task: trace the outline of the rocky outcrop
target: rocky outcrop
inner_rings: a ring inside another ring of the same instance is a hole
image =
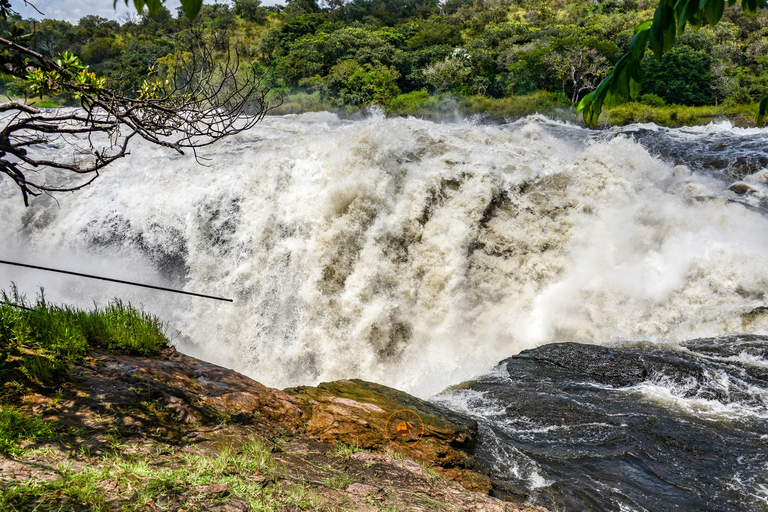
[[[295,496],[311,492],[315,510],[430,510],[434,508],[474,511],[543,511],[528,504],[490,498],[491,480],[477,469],[472,454],[478,428],[473,420],[391,388],[359,380],[346,380],[279,391],[232,371],[178,353],[171,347],[156,357],[139,357],[100,351],[70,367],[67,380],[50,385],[39,383],[26,389],[15,406],[26,414],[55,424],[60,436],[56,440],[28,441],[25,445],[45,448],[20,457],[0,457],[0,493],[29,484],[29,480],[55,482],[64,477],[55,467],[89,468],[112,464],[121,457],[151,461],[152,467],[187,467],[194,456],[229,457],[243,468],[235,473],[222,468],[220,480],[184,488],[177,483],[169,495],[146,478],[105,480],[99,489],[110,509],[120,509],[132,497],[131,485],[142,486],[154,493],[143,510],[187,510],[190,503],[198,510],[251,510],[247,497],[232,490],[245,486],[276,503],[305,503]],[[391,419],[398,410],[417,415],[411,421],[418,432],[409,442],[391,442]],[[54,492],[13,506],[84,507],[65,492]],[[257,469],[243,455],[255,444],[272,447],[261,457],[273,461]],[[286,510],[303,510],[302,506],[278,505]]]
[[[289,388],[284,391],[293,397],[294,403],[304,411],[304,432],[326,442],[339,443],[352,443],[362,448],[374,451],[394,451],[429,466],[439,473],[459,482],[469,490],[489,493],[493,487],[490,479],[478,470],[478,466],[471,456],[477,434],[477,425],[475,421],[431,403],[386,386],[355,379],[320,384],[316,387],[303,387]],[[397,411],[413,411],[424,425],[418,426],[420,437],[417,442],[397,443],[397,439],[390,439],[392,427],[388,423]]]

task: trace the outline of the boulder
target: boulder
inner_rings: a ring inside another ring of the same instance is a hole
[[[293,398],[293,403],[303,411],[303,432],[325,442],[352,444],[364,449],[380,452],[393,452],[417,461],[441,474],[459,482],[469,490],[489,493],[492,488],[491,481],[479,467],[471,455],[477,436],[477,425],[474,420],[429,402],[425,401],[393,388],[361,380],[355,379],[323,383],[315,387],[302,386],[283,390]],[[421,423],[414,421],[418,436],[405,443],[400,443],[392,435],[393,427],[390,423],[403,411],[416,414]]]

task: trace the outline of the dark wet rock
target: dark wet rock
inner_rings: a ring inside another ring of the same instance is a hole
[[[702,370],[695,362],[681,354],[677,357],[668,353],[657,352],[650,350],[625,348],[617,349],[594,345],[588,345],[573,343],[558,343],[523,352],[504,361],[511,378],[515,378],[518,373],[527,373],[538,371],[542,367],[549,367],[551,371],[556,371],[566,377],[570,375],[576,381],[584,381],[585,377],[594,382],[615,387],[625,387],[641,383],[656,375],[664,375],[681,382],[689,378],[700,379]]]
[[[541,346],[507,359],[493,372],[450,390],[468,410],[484,418],[481,441],[474,451],[477,459],[488,462],[495,482],[495,497],[523,486],[534,503],[555,504],[561,510],[613,511],[618,510],[679,510],[753,512],[764,503],[748,492],[764,479],[766,426],[764,421],[766,380],[765,361],[768,357],[768,338],[756,335],[732,335],[674,343],[626,342],[609,347],[567,343]],[[530,490],[531,478],[546,478],[546,485]],[[733,479],[734,471],[740,471],[740,481]]]
[[[728,191],[729,190],[739,195],[744,195],[750,193],[754,193],[755,189],[745,183],[737,182],[728,187]]]

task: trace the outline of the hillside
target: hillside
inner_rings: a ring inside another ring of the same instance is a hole
[[[108,86],[128,94],[137,94],[143,82],[165,77],[173,67],[173,50],[176,42],[194,37],[227,37],[239,54],[269,76],[264,81],[286,100],[279,113],[324,109],[352,113],[376,103],[391,114],[433,115],[480,112],[500,119],[538,112],[573,119],[572,105],[595,87],[629,45],[635,25],[651,16],[654,2],[610,1],[481,2],[470,0],[451,0],[441,5],[437,0],[400,1],[364,0],[317,3],[312,0],[295,0],[282,7],[263,8],[257,0],[236,0],[231,8],[226,4],[207,5],[193,24],[167,11],[115,22],[93,16],[83,17],[77,25],[55,20],[32,21],[12,18],[0,24],[0,32],[22,29],[31,33],[30,46],[51,58],[66,50],[79,54],[92,70],[109,78]],[[658,63],[649,52],[644,62],[645,82],[638,102],[609,113],[609,123],[651,120],[670,125],[707,121],[726,114],[741,122],[741,114],[753,112],[755,101],[768,92],[767,16],[764,8],[751,18],[736,6],[727,8],[721,24],[681,34],[673,50]],[[23,83],[7,78],[4,82],[9,94],[23,95]],[[49,104],[74,103],[74,98],[57,97]]]

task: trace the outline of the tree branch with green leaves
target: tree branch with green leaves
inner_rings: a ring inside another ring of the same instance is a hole
[[[46,193],[78,190],[92,183],[104,167],[128,154],[128,142],[137,137],[183,154],[188,148],[197,156],[197,149],[252,127],[263,118],[271,107],[266,98],[269,88],[255,66],[245,64],[237,51],[230,51],[228,34],[211,35],[191,29],[177,41],[176,51],[163,58],[162,64],[151,70],[135,98],[114,92],[74,54],[65,51],[58,59],[50,59],[25,45],[23,34],[14,34],[12,39],[0,38],[0,71],[16,78],[33,97],[67,93],[79,101],[79,109],[38,109],[29,98],[0,103],[0,176],[6,175],[20,189],[25,205],[29,205],[30,197]],[[10,5],[0,0],[0,14],[9,12]],[[66,151],[52,152],[50,147],[59,147]]]
[[[676,38],[684,32],[688,25],[696,31],[705,25],[715,26],[721,19],[727,3],[730,6],[736,5],[737,0],[661,0],[652,19],[648,20],[636,27],[628,52],[619,59],[611,72],[598,86],[595,90],[584,96],[578,104],[577,111],[581,111],[585,122],[591,129],[596,126],[603,107],[611,107],[636,98],[640,93],[643,81],[642,62],[649,45],[657,60],[661,61],[662,57],[674,47]],[[759,102],[756,124],[760,127],[764,124],[768,107],[768,95]],[[757,11],[759,0],[739,0],[739,5],[747,14],[754,15]]]

